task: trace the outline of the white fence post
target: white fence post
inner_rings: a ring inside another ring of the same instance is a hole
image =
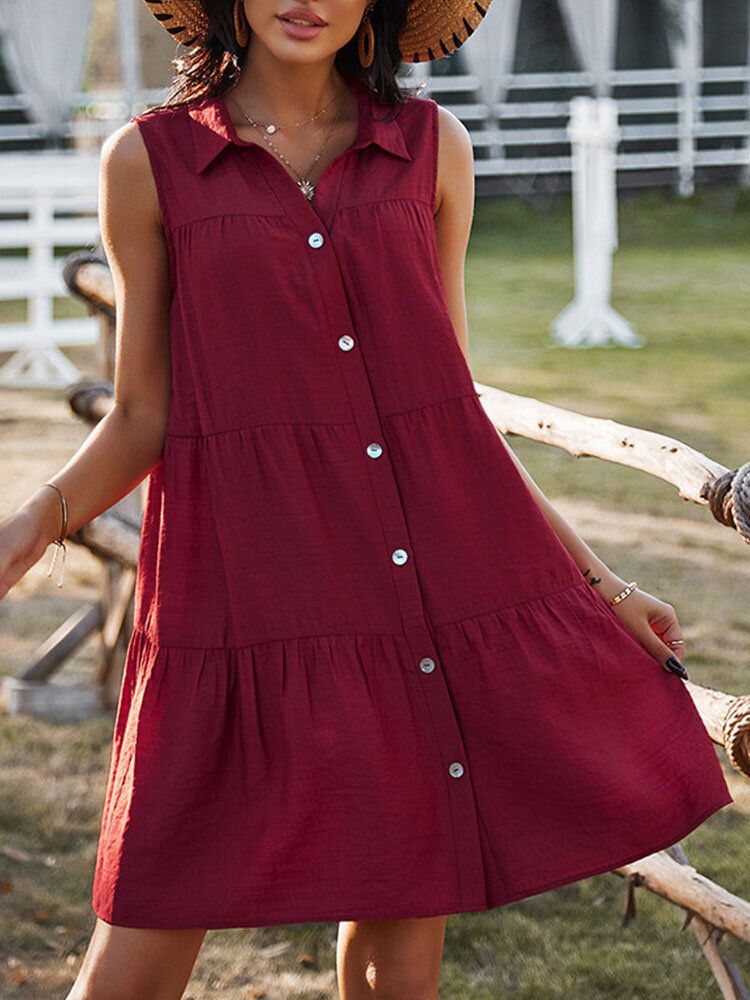
[[[575,297],[552,323],[550,332],[554,341],[562,346],[598,346],[612,341],[628,346],[641,346],[644,341],[633,328],[611,305],[612,277],[612,256],[617,246],[616,148],[619,136],[617,125],[617,104],[610,98],[575,97],[571,101],[571,117],[568,131],[572,148],[572,192],[575,266]]]
[[[96,344],[98,337],[98,323],[94,317],[55,319],[54,299],[70,294],[62,279],[62,261],[54,255],[57,246],[91,246],[98,238],[99,228],[97,215],[98,154],[87,156],[71,153],[35,153],[10,153],[0,158],[0,247],[16,252],[0,256],[0,301],[26,300],[27,322],[0,324],[0,351],[14,351],[0,368],[0,384],[6,386],[42,387],[65,386],[80,378],[80,373],[60,347],[79,344]]]

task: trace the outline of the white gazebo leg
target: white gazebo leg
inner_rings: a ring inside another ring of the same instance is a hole
[[[680,7],[681,13],[680,36],[675,39],[672,45],[674,61],[680,72],[681,81],[678,108],[679,156],[678,189],[680,195],[691,196],[694,192],[696,129],[700,121],[700,72],[703,62],[702,0],[681,0]]]
[[[571,119],[569,130],[572,147],[572,176],[575,276],[575,297],[553,322],[550,331],[553,343],[561,346],[578,347],[602,346],[614,343],[635,347],[643,345],[644,341],[633,328],[611,305],[612,279],[612,257],[617,245],[617,228],[616,149],[618,138],[616,102],[610,98],[576,97],[571,102]]]

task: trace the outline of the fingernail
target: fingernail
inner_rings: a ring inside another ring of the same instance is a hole
[[[688,674],[683,664],[676,657],[672,655],[665,661],[665,665],[674,673],[678,675],[684,679],[688,679]]]

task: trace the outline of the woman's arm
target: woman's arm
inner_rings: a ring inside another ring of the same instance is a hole
[[[461,121],[446,108],[439,106],[439,147],[435,218],[437,246],[449,310],[458,341],[468,363],[469,357],[469,339],[464,280],[465,259],[474,211],[475,194],[473,149],[470,134]],[[503,435],[498,431],[499,437],[516,467],[535,497],[547,519],[581,571],[607,601],[623,589],[627,582],[602,561],[555,508],[508,445]],[[637,589],[613,608],[645,648],[662,663],[676,659],[666,641],[682,640],[682,633],[673,606]]]
[[[75,531],[129,493],[158,461],[162,453],[170,393],[169,324],[170,285],[166,246],[155,187],[145,146],[137,125],[130,121],[107,138],[102,148],[100,165],[99,220],[102,239],[113,277],[116,307],[116,356],[113,409],[99,422],[68,462],[51,479],[65,495],[68,506],[68,533]],[[62,503],[56,491],[40,485],[19,509],[0,520],[0,600],[36,561],[60,532]]]

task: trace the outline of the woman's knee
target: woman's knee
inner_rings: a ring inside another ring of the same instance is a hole
[[[179,1000],[182,996],[206,932],[198,929],[172,930],[130,928],[112,925],[98,919],[76,980],[66,1000],[152,1000]]]
[[[396,920],[345,922],[340,923],[337,950],[339,986],[343,1000],[431,1000],[436,1000],[447,916]]]
[[[372,1000],[421,1000],[437,1000],[438,994],[437,976],[435,971],[415,968],[411,970],[400,970],[394,971],[380,969],[368,974],[366,978],[371,991]]]

